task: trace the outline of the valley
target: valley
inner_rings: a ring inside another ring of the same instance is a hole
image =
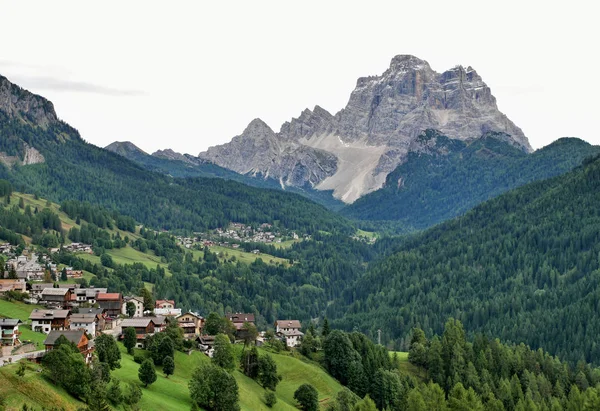
[[[0,321],[4,348],[0,375],[0,409],[126,409],[285,410],[360,410],[483,409],[511,411],[525,409],[599,409],[600,349],[597,345],[600,272],[600,148],[578,138],[563,138],[534,151],[523,131],[499,110],[491,90],[473,68],[458,66],[438,74],[425,61],[410,55],[398,55],[382,75],[359,78],[346,106],[334,116],[318,106],[283,124],[277,133],[258,118],[230,142],[194,156],[167,149],[150,154],[128,142],[116,142],[103,149],[84,140],[78,131],[58,117],[50,101],[0,77]],[[22,350],[36,357],[21,360]]]

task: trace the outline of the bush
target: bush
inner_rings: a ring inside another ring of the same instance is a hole
[[[139,364],[143,364],[142,363],[145,359],[142,355],[136,354],[133,359],[135,360],[133,361]]]
[[[277,398],[274,392],[269,390],[268,389],[265,393],[264,397],[264,401],[266,405],[270,408],[272,408],[277,402]]]

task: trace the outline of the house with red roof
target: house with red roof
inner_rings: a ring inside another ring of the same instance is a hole
[[[107,316],[113,317],[117,317],[121,314],[122,310],[123,302],[123,297],[121,293],[97,293],[96,301],[100,308],[104,309]]]

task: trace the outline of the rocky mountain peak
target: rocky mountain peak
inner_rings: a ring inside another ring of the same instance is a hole
[[[264,121],[259,118],[255,118],[255,119],[251,121],[241,135],[242,137],[247,138],[261,138],[267,136],[274,136],[274,132]]]
[[[0,75],[0,110],[6,113],[9,117],[18,118],[44,128],[51,124],[59,121],[53,106],[52,102],[38,95],[32,93],[10,82],[7,78]]]
[[[428,62],[412,55],[398,55],[393,57],[390,64],[389,70],[393,72],[406,72],[412,70],[431,69]]]
[[[284,123],[276,135],[262,120],[254,120],[241,135],[232,139],[231,143],[211,148],[199,157],[238,172],[249,172],[302,186],[308,183],[317,189],[334,190],[334,196],[350,204],[361,196],[382,186],[387,175],[406,159],[409,152],[419,145],[412,144],[427,129],[437,130],[449,139],[466,140],[477,138],[488,132],[502,132],[517,147],[527,152],[532,150],[522,130],[500,112],[489,87],[472,67],[457,66],[440,73],[434,71],[426,61],[411,55],[398,55],[393,57],[388,68],[380,75],[359,78],[346,106],[334,116],[318,106],[312,110],[306,109],[296,118]],[[296,170],[294,179],[288,178],[292,170]]]

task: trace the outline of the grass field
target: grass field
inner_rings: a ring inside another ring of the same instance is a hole
[[[7,318],[16,318],[22,321],[27,321],[32,311],[37,308],[42,309],[45,307],[34,305],[26,304],[21,302],[13,301],[8,301],[0,299],[0,317]]]
[[[277,248],[289,248],[295,243],[301,242],[303,240],[299,239],[297,240],[291,240],[283,241],[280,243],[275,243],[271,244],[273,245]]]
[[[171,276],[172,275],[168,268],[168,264],[162,263],[160,257],[155,256],[151,250],[149,253],[144,253],[129,246],[124,247],[126,248],[106,250],[106,253],[112,257],[114,262],[121,265],[126,264],[141,263],[145,265],[146,267],[155,269],[158,264],[164,269],[167,276]],[[99,265],[101,264],[100,257],[92,254],[82,253],[78,253],[77,256],[83,259]]]
[[[396,352],[400,364],[398,368],[402,371],[424,380],[426,376],[426,371],[417,366],[410,363],[408,359],[408,352]],[[389,353],[391,357],[395,353],[391,351]]]
[[[261,258],[265,263],[275,265],[280,263],[289,266],[288,260],[267,254],[258,254],[249,253],[239,249],[234,249],[225,247],[217,246],[211,246],[209,248],[211,252],[219,253],[219,257],[228,259],[232,257],[235,257],[237,261],[244,263],[249,264],[253,263],[257,258]]]
[[[23,404],[25,404],[36,409],[61,409],[67,411],[74,411],[86,405],[71,397],[62,389],[51,384],[42,377],[41,373],[37,372],[40,366],[29,362],[25,377],[18,377],[16,373],[18,365],[14,364],[9,366],[0,367],[0,395],[5,401],[5,410],[16,411],[22,410]]]
[[[192,352],[190,356],[176,351],[175,360],[176,364],[175,373],[167,379],[162,373],[161,367],[157,367],[157,381],[147,388],[143,388],[143,396],[139,407],[144,410],[171,410],[190,409],[192,400],[189,396],[188,382],[193,372],[198,365],[211,360],[203,354],[198,352]],[[278,372],[284,377],[275,391],[279,401],[271,410],[297,410],[293,394],[300,385],[307,382],[315,386],[319,393],[319,398],[324,406],[342,387],[322,369],[316,365],[304,362],[289,355],[279,354],[271,354],[278,365]],[[263,402],[264,389],[253,380],[238,371],[234,371],[234,375],[239,387],[241,411],[266,411],[270,409]],[[121,367],[112,373],[123,382],[132,382],[139,383],[138,374],[139,364],[134,362],[132,356],[128,355],[122,344],[119,344],[122,354]],[[236,346],[236,353],[241,353],[242,346]],[[259,349],[261,355],[265,353],[263,349]]]
[[[14,301],[10,302],[5,300],[0,300],[0,318],[17,318],[24,322],[28,322],[31,311],[36,308],[44,308],[36,305],[30,305]],[[43,342],[46,338],[45,334],[38,332],[31,331],[31,326],[27,325],[20,325],[18,330],[22,333],[20,337],[21,341],[31,341],[35,343],[37,349],[44,349]]]
[[[370,232],[359,229],[357,229],[357,231],[355,235],[359,237],[364,237],[369,239],[378,237],[378,234],[375,232]]]

